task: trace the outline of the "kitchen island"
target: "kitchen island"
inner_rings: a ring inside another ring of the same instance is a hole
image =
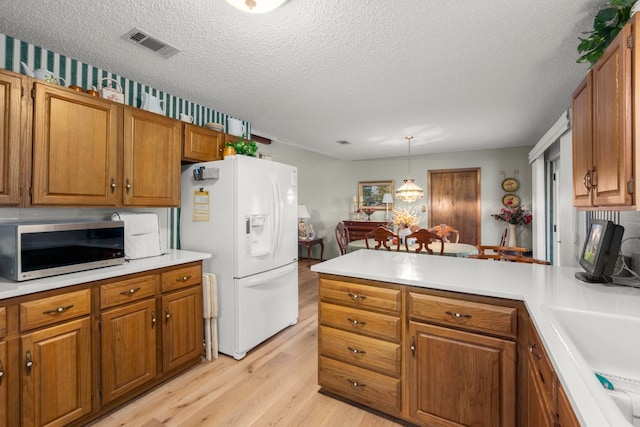
[[[340,281],[378,285],[394,290],[405,291],[407,295],[397,300],[412,309],[411,295],[420,296],[420,292],[447,292],[464,298],[491,298],[501,301],[513,301],[515,307],[522,306],[540,338],[557,376],[559,384],[566,394],[568,403],[582,426],[621,426],[630,425],[596,378],[588,364],[561,327],[554,322],[550,313],[555,309],[608,316],[614,315],[632,322],[640,321],[640,290],[634,288],[582,283],[573,277],[578,268],[560,267],[434,256],[383,251],[357,251],[313,266],[312,270],[320,273],[320,296],[323,292],[324,281],[329,284]],[[411,314],[397,310],[401,333],[400,346],[402,365],[399,382],[408,381],[408,354],[415,349],[415,343],[407,341],[412,339]],[[621,340],[640,341],[640,331],[631,336],[620,336],[620,331],[610,329],[609,335]],[[401,418],[409,419],[408,400],[415,397],[406,396],[401,402],[398,410]],[[518,394],[525,393],[520,388],[523,369],[518,368]],[[407,394],[415,390],[401,384],[398,389]],[[523,412],[522,400],[518,399],[517,413]],[[320,365],[327,362],[326,357],[319,355]],[[520,354],[516,359],[522,362],[528,356]],[[519,318],[518,329],[525,328]],[[384,312],[386,316],[394,313],[391,309]],[[353,389],[361,386],[354,380]],[[466,315],[455,312],[452,317]],[[363,297],[355,293],[355,299]],[[325,329],[321,321],[320,330]],[[607,327],[600,324],[593,327]],[[505,311],[505,307],[496,308]]]

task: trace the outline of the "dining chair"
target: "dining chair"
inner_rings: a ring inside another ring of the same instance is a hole
[[[444,238],[441,236],[426,229],[420,229],[405,237],[405,248],[408,253],[409,251],[409,243],[408,243],[410,239],[415,239],[418,246],[415,250],[416,253],[420,253],[423,249],[427,252],[432,255],[434,251],[428,246],[433,242],[440,242],[440,250],[438,255],[443,255],[444,249]]]
[[[508,228],[505,228],[502,234],[501,235],[499,246],[505,246],[507,241]]]
[[[505,260],[504,256],[509,256],[521,258],[525,258],[523,253],[526,252],[530,249],[521,247],[500,246],[490,245],[476,245],[477,251],[478,249],[478,254],[473,255],[469,255],[468,258],[485,259],[501,260]]]
[[[366,234],[365,238],[365,242],[367,249],[370,249],[369,243],[369,239],[372,238],[377,242],[374,248],[375,249],[385,248],[390,251],[392,250],[390,243],[394,244],[396,246],[395,250],[399,252],[400,246],[399,239],[397,234],[388,229],[384,227],[379,227]],[[394,243],[392,243],[392,239]]]
[[[348,229],[343,222],[339,222],[336,227],[335,230],[336,239],[339,246],[340,255],[346,255],[347,246],[350,240],[349,235]]]
[[[427,230],[442,237],[444,242],[448,243],[452,242],[452,234],[455,238],[454,244],[459,242],[459,230],[455,229],[447,224],[441,224],[430,228]]]
[[[550,261],[545,260],[528,257],[503,254],[502,259],[505,261],[524,263],[528,263],[546,265],[551,265]]]

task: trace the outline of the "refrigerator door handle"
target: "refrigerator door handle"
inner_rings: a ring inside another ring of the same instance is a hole
[[[279,278],[291,273],[292,271],[297,269],[297,263],[292,263],[283,267],[263,273],[257,274],[246,278],[240,279],[241,286],[246,287],[251,287],[263,285],[268,284],[272,281]]]
[[[282,238],[282,214],[280,205],[281,203],[281,196],[278,182],[275,174],[271,174],[271,179],[273,199],[274,221],[274,233],[275,235],[273,251],[274,256],[279,253],[280,249],[280,241]]]

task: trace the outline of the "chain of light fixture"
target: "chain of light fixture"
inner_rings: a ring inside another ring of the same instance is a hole
[[[289,0],[226,0],[229,4],[238,9],[245,12],[254,13],[265,13],[273,10],[280,6]]]
[[[420,187],[416,185],[411,177],[411,162],[410,143],[414,136],[406,136],[405,138],[408,143],[408,177],[404,180],[404,184],[396,190],[395,197],[396,198],[406,202],[413,202],[423,197],[423,191]]]

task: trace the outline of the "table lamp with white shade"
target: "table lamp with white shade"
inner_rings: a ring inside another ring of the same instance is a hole
[[[302,239],[306,239],[309,237],[307,231],[307,226],[305,220],[311,217],[305,205],[301,204],[298,206],[298,210],[299,226],[298,224],[299,238]]]
[[[393,203],[393,197],[390,193],[386,193],[383,195],[382,204],[383,202],[386,206],[386,213],[385,220],[389,221],[389,204],[392,203]]]

